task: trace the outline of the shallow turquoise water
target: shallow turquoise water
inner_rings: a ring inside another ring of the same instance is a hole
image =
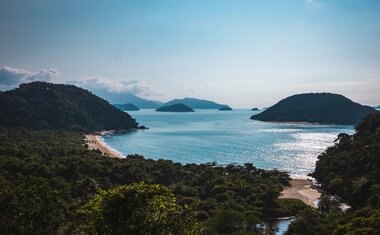
[[[332,125],[293,124],[267,123],[248,119],[259,111],[241,110],[228,111],[208,110],[197,110],[193,113],[165,113],[152,110],[141,110],[128,113],[141,124],[151,128],[147,130],[139,130],[126,133],[114,134],[103,136],[105,143],[117,151],[125,155],[138,153],[146,158],[159,159],[168,159],[182,163],[202,163],[216,161],[220,164],[236,163],[240,164],[251,162],[257,167],[267,169],[275,168],[287,171],[294,177],[302,177],[313,171],[318,154],[324,151],[326,147],[332,145],[338,134],[342,132],[350,134],[354,132],[353,126]]]

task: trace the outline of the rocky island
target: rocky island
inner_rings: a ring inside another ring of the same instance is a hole
[[[182,104],[172,104],[174,105],[159,107],[161,108],[156,109],[156,111],[161,112],[194,112],[194,110],[186,105]]]
[[[306,93],[304,94],[299,94],[288,97],[282,100],[273,106],[261,113],[252,116],[251,119],[263,121],[288,122],[301,122],[327,124],[350,125],[356,125],[367,115],[378,111],[368,106],[366,106],[356,103],[341,95],[329,93]]]

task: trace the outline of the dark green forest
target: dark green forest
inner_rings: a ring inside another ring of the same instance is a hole
[[[294,122],[302,122],[328,124],[351,125],[357,125],[365,116],[378,111],[368,106],[364,106],[354,102],[347,98],[341,95],[328,93],[307,93],[303,94],[299,94],[288,97],[280,101],[276,104],[261,113],[252,116],[251,119],[263,121]]]
[[[21,84],[19,88],[0,93],[0,126],[9,127],[26,127],[36,129],[59,129],[90,132],[102,130],[121,130],[137,128],[138,124],[130,115],[109,104],[107,101],[94,95],[90,92],[81,88],[71,85],[55,84],[43,82],[32,82],[34,83]]]
[[[167,106],[164,106],[157,109],[156,110],[156,111],[163,112],[194,112],[194,110],[188,106],[180,103],[171,105]]]
[[[355,127],[356,131],[355,135],[340,134],[338,137],[334,146],[330,147],[323,153],[318,158],[315,171],[312,175],[321,183],[323,187],[329,194],[338,196],[353,207],[345,215],[338,207],[338,203],[329,199],[329,197],[323,197],[318,210],[307,209],[298,214],[299,219],[292,223],[288,230],[287,234],[374,234],[380,234],[380,113],[376,113],[368,116],[359,124]]]
[[[197,219],[205,234],[222,233],[231,233],[239,231],[254,233],[258,232],[256,225],[261,223],[263,218],[289,216],[306,207],[300,201],[287,199],[278,200],[283,185],[287,185],[289,181],[289,174],[275,170],[268,171],[255,168],[252,164],[219,166],[215,163],[181,165],[168,160],[157,160],[145,159],[141,156],[129,156],[125,159],[115,159],[102,156],[99,152],[88,150],[84,143],[82,133],[76,132],[49,130],[36,130],[17,128],[1,128],[0,133],[0,204],[1,218],[0,233],[9,234],[29,233],[54,234],[59,231],[68,233],[90,229],[83,226],[91,218],[86,218],[78,211],[96,197],[99,189],[110,190],[125,185],[142,182],[149,184],[158,184],[168,188],[174,195],[178,206],[187,206],[192,211],[187,218]],[[115,219],[120,215],[116,213],[108,215]]]

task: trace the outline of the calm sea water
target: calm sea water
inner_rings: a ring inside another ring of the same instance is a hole
[[[159,159],[168,159],[182,163],[202,163],[216,161],[220,164],[238,163],[236,164],[253,163],[257,168],[270,169],[275,168],[289,172],[294,177],[304,177],[314,169],[317,156],[324,151],[327,147],[332,145],[338,134],[344,132],[350,134],[354,133],[353,126],[339,125],[287,124],[261,122],[249,119],[251,115],[258,113],[258,111],[242,110],[227,111],[209,110],[197,110],[193,113],[173,113],[155,112],[153,109],[127,112],[141,124],[151,128],[147,130],[140,130],[124,133],[114,134],[103,136],[105,143],[117,151],[125,155],[138,153],[146,158]]]

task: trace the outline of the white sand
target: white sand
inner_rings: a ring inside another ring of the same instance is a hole
[[[281,194],[280,198],[289,198],[298,199],[302,201],[306,204],[310,206],[315,208],[317,207],[315,203],[318,200],[321,195],[317,190],[311,188],[312,182],[308,180],[304,179],[292,179],[291,182],[291,186],[287,187],[284,188]]]

